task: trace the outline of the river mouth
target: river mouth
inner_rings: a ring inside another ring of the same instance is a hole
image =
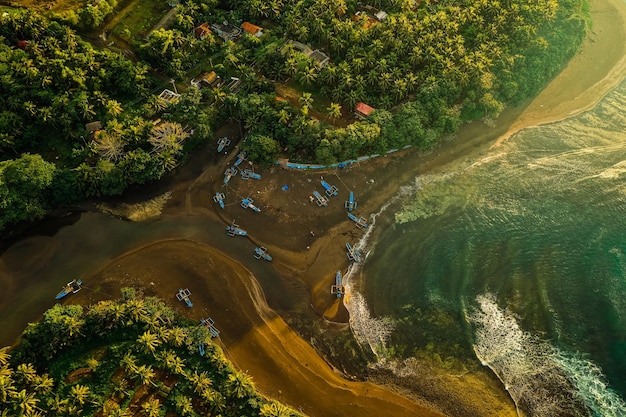
[[[174,175],[139,191],[135,190],[124,197],[124,202],[135,203],[171,190],[173,194],[160,217],[140,223],[133,223],[96,212],[89,212],[68,217],[64,224],[47,226],[32,232],[26,242],[17,240],[2,252],[0,274],[3,287],[9,289],[0,300],[0,327],[4,330],[0,341],[4,344],[11,344],[29,321],[37,320],[44,311],[54,304],[53,296],[62,285],[74,278],[95,276],[106,264],[128,252],[157,241],[172,239],[187,239],[218,247],[247,266],[261,283],[270,306],[279,311],[308,306],[311,301],[316,314],[323,314],[329,305],[327,284],[323,276],[330,277],[345,255],[340,248],[346,239],[358,238],[358,233],[352,228],[334,228],[333,224],[339,217],[311,215],[311,223],[301,221],[300,213],[290,217],[287,211],[271,213],[281,221],[275,231],[268,227],[267,216],[256,222],[250,215],[231,210],[226,213],[217,212],[210,198],[217,188],[208,184],[220,184],[223,167],[217,163],[223,157],[209,146],[197,153]],[[496,137],[505,135],[509,130],[565,117],[596,102],[611,87],[604,74],[609,74],[613,81],[621,79],[623,74],[610,72],[624,55],[623,3],[602,1],[592,5],[595,16],[594,47],[581,54],[579,68],[558,78],[566,84],[580,86],[581,92],[574,94],[571,89],[555,86],[547,89],[551,102],[543,95],[529,105],[520,118],[520,108],[505,113],[494,129],[477,123],[464,128],[453,142],[447,142],[424,157],[416,156],[395,160],[391,174],[380,175],[375,169],[385,164],[372,163],[372,167],[361,167],[353,173],[353,182],[346,176],[345,180],[373,199],[375,187],[367,188],[366,181],[376,178],[376,183],[397,188],[416,173],[402,168],[416,165],[419,174],[444,171],[459,160],[474,160],[491,146]],[[308,185],[318,181],[319,174],[306,174],[287,180],[285,172],[268,170],[264,177],[276,176],[266,199],[293,197],[306,212],[306,196],[312,188]],[[257,240],[242,242],[224,236],[222,229],[236,218],[239,223],[248,223]],[[278,242],[267,246],[288,261],[276,262],[273,267],[254,261],[251,252],[257,243]],[[266,191],[251,183],[238,193],[261,195]],[[281,185],[290,181],[290,191],[300,189],[301,195],[278,193]],[[313,220],[321,224],[314,237],[309,234]],[[86,286],[98,290],[98,284],[86,282]],[[330,239],[323,237],[326,231],[331,235]],[[315,271],[303,271],[312,265]],[[602,88],[593,90],[599,82]],[[233,191],[231,203],[237,197]],[[367,200],[362,199],[364,209]]]

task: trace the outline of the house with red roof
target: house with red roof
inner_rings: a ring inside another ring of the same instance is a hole
[[[261,37],[263,34],[263,28],[260,27],[249,22],[244,22],[241,26],[242,29],[246,32],[252,35],[257,37]]]
[[[355,117],[360,120],[363,120],[369,116],[375,109],[372,107],[363,102],[358,102],[355,108]]]

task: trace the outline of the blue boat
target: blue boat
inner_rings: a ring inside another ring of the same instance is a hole
[[[346,203],[343,205],[350,211],[351,211],[356,208],[358,203],[354,200],[354,193],[351,191],[350,190],[349,200],[344,202]]]
[[[246,157],[246,153],[242,151],[238,154],[237,159],[234,163],[233,165],[236,166],[240,165],[245,159]]]
[[[210,317],[206,318],[204,318],[200,320],[200,324],[206,327],[210,332],[212,336],[213,337],[217,337],[220,333],[214,325],[214,320]]]
[[[257,247],[254,249],[255,255],[253,256],[257,259],[264,259],[267,261],[271,261],[272,257],[267,253],[267,249],[263,246],[259,246],[261,247]]]
[[[223,193],[219,192],[217,192],[213,198],[213,200],[219,204],[222,209],[225,207],[224,202],[225,195]]]
[[[79,280],[73,280],[67,283],[60,292],[56,295],[55,299],[60,299],[71,293],[77,293],[81,288],[83,282],[80,278]]]
[[[315,191],[313,191],[313,195],[315,196],[315,200],[316,204],[320,207],[323,206],[327,206],[328,200],[328,198],[324,196],[322,196],[319,192]]]
[[[320,181],[325,190],[325,192],[328,197],[335,196],[337,195],[338,190],[336,186],[328,184],[328,183],[323,180]]]
[[[238,172],[237,168],[233,167],[226,169],[224,173],[225,177],[224,180],[224,184],[227,184],[232,177],[235,176]]]
[[[240,228],[239,227],[234,221],[231,225],[226,227],[227,233],[227,235],[232,237],[237,235],[240,236],[246,236],[248,232]]]
[[[253,199],[248,197],[249,198],[243,198],[241,203],[241,207],[245,209],[249,208],[256,212],[260,212],[261,211],[260,208],[259,208],[253,204]]]
[[[223,138],[219,138],[217,142],[218,146],[217,150],[218,152],[222,152],[226,146],[229,146],[231,142],[227,137],[221,137]]]
[[[246,180],[251,178],[256,179],[261,179],[261,175],[254,172],[253,170],[249,169],[245,169],[241,171],[241,175],[242,179]]]
[[[184,289],[180,288],[176,296],[179,301],[184,301],[187,305],[188,307],[192,307],[193,305],[189,297],[191,293],[189,289]]]
[[[204,342],[199,342],[198,346],[200,355],[203,356],[205,355],[205,349]]]
[[[346,247],[348,252],[347,255],[348,259],[355,262],[360,262],[361,260],[361,255],[360,251],[357,247],[353,247],[349,244],[351,243],[346,242]]]
[[[358,218],[354,215],[351,213],[347,213],[349,218],[355,222],[357,227],[360,228],[364,228],[368,227],[368,224],[366,223],[366,219],[362,217]]]
[[[331,286],[331,294],[335,294],[337,298],[340,298],[342,294],[343,296],[345,293],[345,288],[342,284],[342,281],[341,270],[336,271],[335,280],[335,284]]]

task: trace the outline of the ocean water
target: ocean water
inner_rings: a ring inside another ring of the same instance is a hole
[[[419,177],[399,196],[403,208],[381,214],[395,217],[394,225],[379,233],[347,303],[352,315],[352,327],[358,339],[369,344],[379,356],[440,358],[443,364],[462,362],[488,367],[498,376],[518,406],[532,416],[586,415],[591,416],[626,416],[626,136],[626,81],[604,98],[593,110],[557,123],[524,130],[476,160],[458,163],[438,173]]]

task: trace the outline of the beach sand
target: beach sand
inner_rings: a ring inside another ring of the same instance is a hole
[[[266,246],[274,259],[271,264],[253,260],[238,262],[237,241],[227,248],[215,249],[203,243],[185,240],[160,241],[134,250],[114,260],[92,280],[101,282],[99,292],[81,292],[71,302],[89,303],[101,298],[119,296],[119,287],[132,285],[148,294],[159,295],[183,314],[194,319],[212,316],[221,332],[218,342],[237,366],[251,375],[260,391],[312,416],[421,416],[454,415],[462,416],[517,415],[513,403],[497,380],[486,371],[457,375],[438,374],[435,370],[425,376],[420,387],[401,396],[388,387],[349,380],[320,356],[312,346],[287,325],[284,319],[291,311],[310,312],[319,320],[345,323],[348,318],[345,309],[329,291],[336,271],[348,267],[344,242],[354,242],[363,233],[347,218],[344,204],[350,189],[355,192],[359,205],[354,214],[366,217],[375,212],[405,184],[417,175],[438,170],[460,159],[470,159],[507,139],[520,129],[569,117],[594,105],[625,76],[626,4],[618,0],[599,0],[590,4],[595,26],[581,51],[541,94],[524,108],[508,109],[492,128],[478,122],[465,126],[454,139],[425,154],[409,150],[379,158],[341,170],[319,172],[286,170],[278,166],[261,170],[262,180],[233,179],[230,186],[223,187],[223,170],[235,161],[236,151],[232,149],[225,155],[217,155],[213,147],[193,156],[178,176],[161,185],[173,194],[163,210],[163,216],[204,216],[208,228],[223,235],[225,226],[234,220],[248,231],[249,238],[233,237]],[[308,199],[314,189],[321,191],[320,179],[338,186],[341,195],[331,198],[328,207],[319,208]],[[192,290],[193,308],[188,309],[173,296],[180,286]],[[239,206],[242,197],[251,197],[262,212],[256,213]],[[216,191],[225,192],[227,205],[223,211],[211,200]],[[226,126],[215,135],[235,138],[240,130],[235,126]]]

